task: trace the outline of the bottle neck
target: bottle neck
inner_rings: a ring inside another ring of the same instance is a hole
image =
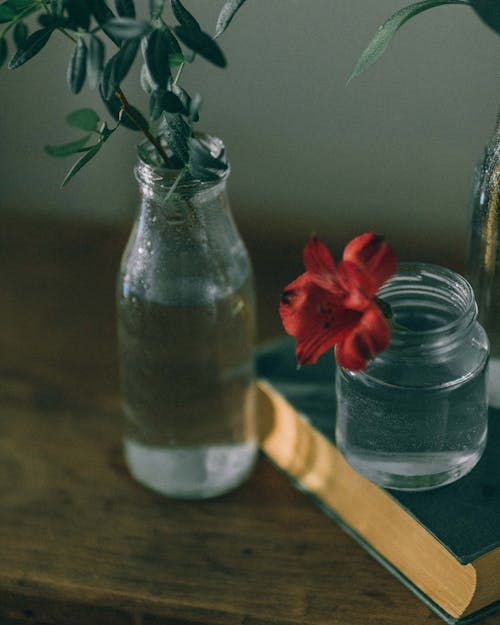
[[[227,179],[229,175],[229,168],[224,174],[216,180],[205,181],[194,179],[181,170],[171,170],[154,167],[139,160],[135,168],[135,174],[138,182],[141,199],[139,218],[145,227],[154,225],[158,229],[162,224],[167,225],[186,223],[190,228],[204,222],[209,216],[205,214],[210,212],[210,218],[214,219],[228,209],[227,194]]]
[[[230,172],[230,168],[225,158],[225,147],[222,141],[215,137],[198,133],[196,137],[197,145],[202,146],[207,159],[223,163],[224,167],[216,169],[200,169],[200,177],[193,177],[189,166],[179,169],[169,169],[155,164],[155,152],[152,145],[147,143],[141,144],[141,156],[138,160],[134,172],[139,185],[142,197],[160,204],[166,204],[172,199],[199,204],[225,192],[225,186]]]

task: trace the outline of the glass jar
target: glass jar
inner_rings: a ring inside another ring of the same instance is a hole
[[[180,498],[208,498],[235,488],[250,474],[258,452],[254,398],[254,346],[255,340],[254,291],[251,265],[248,254],[232,218],[226,190],[228,170],[215,181],[201,181],[186,177],[178,179],[179,172],[156,168],[139,161],[135,169],[141,196],[140,209],[122,259],[117,285],[118,338],[123,409],[125,417],[124,453],[130,472],[142,484],[165,495]],[[224,149],[220,140],[208,137],[204,141],[215,156]]]
[[[487,335],[477,320],[477,309],[472,288],[466,280],[451,270],[423,263],[401,264],[396,275],[383,286],[378,295],[391,306],[394,318],[391,341],[387,349],[372,359],[364,373],[338,369],[336,378],[337,410],[336,436],[339,449],[352,467],[370,480],[385,487],[406,490],[425,490],[452,482],[469,472],[481,457],[486,441],[488,416],[486,390],[486,379],[489,348]]]
[[[500,115],[499,113],[496,130],[476,170],[473,185],[470,204],[470,225],[467,268],[467,276],[475,292],[479,313],[479,318],[489,337],[491,345],[488,392],[490,405],[500,408],[500,246],[499,235],[500,187]]]

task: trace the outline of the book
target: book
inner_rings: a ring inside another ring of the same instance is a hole
[[[449,623],[469,623],[500,608],[500,412],[490,408],[488,442],[482,458],[471,472],[454,483],[430,491],[410,492],[385,489],[367,480],[350,467],[336,447],[334,442],[335,420],[334,357],[329,351],[315,364],[297,369],[293,340],[286,338],[261,347],[257,357],[257,369],[259,380],[259,414],[262,452],[269,460],[380,562]]]

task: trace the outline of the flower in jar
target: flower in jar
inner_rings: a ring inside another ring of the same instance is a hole
[[[284,289],[279,309],[282,322],[286,332],[296,338],[296,356],[299,364],[312,364],[328,349],[334,347],[336,360],[341,367],[352,370],[364,370],[369,360],[388,346],[390,339],[390,328],[376,295],[381,286],[392,276],[396,269],[397,261],[395,253],[382,237],[369,231],[351,240],[344,250],[341,262],[337,266],[326,246],[315,237],[308,242],[303,251],[303,258],[306,271]]]

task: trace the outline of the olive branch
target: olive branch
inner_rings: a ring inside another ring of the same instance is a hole
[[[86,83],[97,92],[115,123],[109,126],[92,107],[79,109],[66,116],[66,124],[86,133],[78,139],[62,145],[50,145],[45,148],[49,155],[57,157],[80,155],[63,180],[63,187],[91,160],[120,126],[140,132],[154,149],[148,151],[142,143],[138,148],[141,158],[151,165],[179,169],[197,179],[206,180],[217,179],[227,166],[223,155],[212,155],[204,144],[195,137],[194,124],[199,121],[201,98],[199,94],[190,95],[180,84],[180,78],[186,65],[201,57],[222,69],[228,63],[217,41],[246,0],[226,0],[220,10],[213,35],[203,30],[199,22],[180,0],[170,0],[168,15],[164,0],[150,0],[148,19],[137,17],[135,0],[115,0],[115,12],[102,0],[5,0],[0,8],[0,64],[0,68],[9,58],[9,47],[13,45],[14,51],[8,62],[8,69],[15,70],[39,54],[56,32],[65,36],[72,44],[66,78],[71,93],[78,94]],[[139,79],[142,88],[149,98],[149,109],[145,115],[126,98],[122,85],[140,51],[143,58]],[[37,28],[30,33],[28,20],[36,16]]]

